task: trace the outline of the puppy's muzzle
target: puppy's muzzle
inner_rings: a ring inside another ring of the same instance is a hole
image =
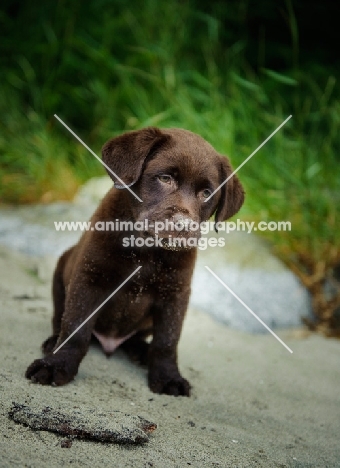
[[[189,237],[200,238],[200,228],[199,223],[195,221],[191,218],[182,214],[176,213],[176,214],[164,220],[152,220],[149,224],[148,234],[152,236],[156,235],[159,237],[166,238],[170,236],[173,237]]]
[[[174,226],[174,230],[179,231],[196,232],[194,231],[198,229],[194,229],[194,228],[197,223],[195,223],[193,219],[185,216],[179,213],[176,213],[172,218],[172,222]]]

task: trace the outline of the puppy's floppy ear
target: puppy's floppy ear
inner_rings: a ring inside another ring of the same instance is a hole
[[[102,160],[121,180],[116,177],[109,171],[107,171],[109,175],[115,183],[115,187],[120,189],[125,188],[121,181],[123,181],[127,186],[131,186],[137,182],[142,172],[145,160],[149,154],[157,148],[165,143],[169,137],[161,132],[162,131],[154,127],[149,127],[141,130],[129,132],[112,139],[105,143],[102,149]]]
[[[221,187],[221,195],[215,215],[215,223],[227,220],[239,211],[244,201],[244,197],[245,195],[244,190],[236,174],[228,180],[228,182]],[[220,158],[220,183],[224,182],[228,177],[232,174],[233,170],[227,158],[222,156]]]

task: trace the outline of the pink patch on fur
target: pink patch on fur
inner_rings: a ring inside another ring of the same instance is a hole
[[[94,336],[98,339],[103,349],[106,354],[111,354],[124,342],[136,333],[135,331],[131,332],[128,336],[116,338],[103,335],[95,331],[93,331]]]

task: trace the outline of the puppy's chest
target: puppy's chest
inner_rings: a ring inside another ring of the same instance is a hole
[[[134,278],[137,288],[139,287],[145,290],[151,287],[162,288],[169,283],[174,284],[180,282],[183,275],[182,269],[178,266],[178,262],[169,260],[165,261],[162,257],[162,252],[158,253],[158,255],[152,250],[148,255],[132,252],[121,258],[121,262],[124,263],[125,267],[132,271],[138,267],[142,267],[140,269]]]
[[[144,264],[139,272],[139,276],[136,283],[135,290],[137,294],[141,294],[142,292],[159,293],[174,291],[181,287],[183,280],[181,271],[174,267],[165,266],[156,262],[151,262]]]
[[[152,295],[150,285],[142,283],[132,283],[127,289],[126,297],[127,299],[128,304],[141,304],[149,301]]]
[[[111,256],[107,258],[105,264],[99,264],[94,261],[86,263],[84,269],[90,287],[97,285],[106,285],[107,289],[118,287],[123,278],[128,278],[139,266],[139,269],[126,284],[121,292],[128,297],[128,302],[132,304],[138,304],[160,295],[163,297],[172,293],[178,292],[191,276],[189,272],[177,265],[178,262],[166,261],[151,252],[147,255],[133,252],[127,253],[123,255]]]
[[[173,277],[170,275],[156,275],[153,274],[149,275],[142,275],[134,281],[127,285],[125,292],[125,296],[127,299],[129,304],[142,304],[156,298],[161,298],[166,299],[166,297],[179,292],[181,289],[181,283],[177,277]]]

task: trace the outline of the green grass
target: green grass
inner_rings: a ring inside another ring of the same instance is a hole
[[[288,220],[292,222],[292,231],[288,233],[270,232],[265,233],[279,254],[297,273],[313,294],[315,311],[321,327],[338,329],[339,324],[332,324],[324,317],[339,306],[340,294],[330,300],[323,298],[324,281],[333,281],[333,270],[340,262],[340,238],[339,229],[340,179],[338,175],[340,144],[339,134],[340,110],[335,78],[331,75],[313,78],[297,66],[297,32],[290,4],[288,13],[291,18],[293,43],[291,68],[284,73],[261,68],[255,73],[244,58],[245,41],[237,39],[224,48],[220,39],[220,25],[218,19],[194,10],[187,4],[178,10],[175,0],[164,3],[166,22],[156,21],[159,5],[150,0],[139,11],[116,2],[111,8],[111,14],[102,15],[101,7],[109,4],[103,0],[84,12],[79,1],[72,2],[72,7],[61,2],[32,8],[8,26],[3,17],[2,26],[19,30],[26,26],[36,46],[23,42],[2,72],[3,87],[0,96],[0,196],[2,201],[14,203],[47,202],[59,199],[71,199],[80,185],[90,177],[104,173],[101,166],[61,125],[52,115],[57,113],[98,154],[103,143],[109,138],[122,132],[151,125],[163,127],[183,127],[201,135],[223,154],[228,154],[235,168],[289,115],[294,117],[238,172],[248,195],[241,217],[258,220]],[[42,29],[34,26],[40,14]],[[27,15],[35,18],[34,24],[27,21]]]

